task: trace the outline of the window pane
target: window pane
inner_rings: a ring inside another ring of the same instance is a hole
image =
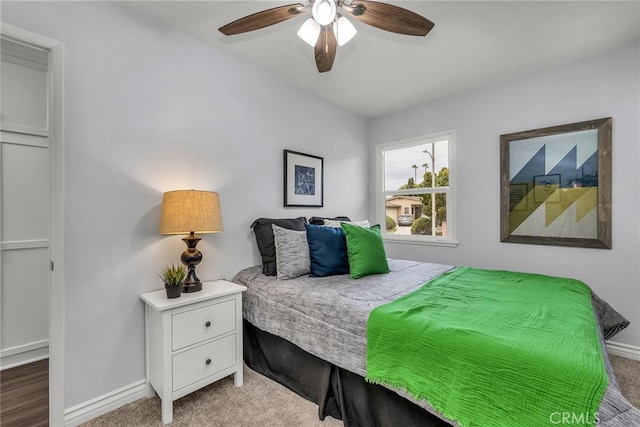
[[[386,233],[397,235],[408,235],[447,236],[447,218],[446,193],[438,192],[440,193],[393,196],[387,196],[385,205],[386,223]],[[433,223],[435,213],[435,234],[434,232]]]
[[[384,161],[384,191],[422,187],[432,187],[435,177],[435,187],[449,185],[448,178],[449,159],[448,152],[448,139],[438,141],[419,144],[408,147],[387,150],[383,151]],[[435,166],[436,173],[434,178],[431,173]]]

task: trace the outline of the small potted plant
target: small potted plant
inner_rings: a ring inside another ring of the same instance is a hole
[[[185,266],[181,265],[176,265],[172,264],[169,266],[164,266],[159,274],[164,283],[166,292],[167,294],[167,298],[177,298],[181,296],[181,287],[182,283],[186,276],[186,270]]]

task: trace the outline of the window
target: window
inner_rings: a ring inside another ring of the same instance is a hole
[[[377,171],[377,204],[376,208],[379,222],[386,225],[383,229],[384,239],[447,245],[456,245],[455,236],[455,202],[454,194],[455,184],[453,157],[455,138],[454,131],[380,145],[376,146]]]

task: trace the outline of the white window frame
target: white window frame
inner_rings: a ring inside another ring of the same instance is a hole
[[[379,144],[375,146],[376,169],[376,222],[382,225],[386,223],[386,195],[409,195],[439,193],[446,193],[447,221],[447,236],[408,235],[386,234],[386,227],[381,227],[383,239],[390,242],[454,247],[458,245],[457,236],[457,230],[456,191],[457,187],[456,172],[456,158],[455,154],[456,142],[456,133],[454,129],[442,132],[402,140]],[[384,152],[392,150],[433,143],[444,139],[448,139],[448,153],[449,187],[423,187],[414,189],[398,190],[385,190],[384,185],[385,170]]]

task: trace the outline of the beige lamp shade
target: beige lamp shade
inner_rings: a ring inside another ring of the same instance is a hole
[[[183,234],[192,232],[200,234],[222,232],[223,230],[221,211],[218,193],[214,192],[195,190],[178,190],[164,193],[163,198],[161,219],[160,226],[160,234]]]

